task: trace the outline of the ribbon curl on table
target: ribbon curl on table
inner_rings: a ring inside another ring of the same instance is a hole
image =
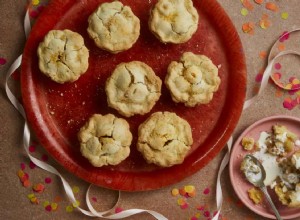
[[[271,76],[271,72],[274,64],[277,59],[285,55],[289,55],[291,54],[295,55],[300,56],[300,53],[292,50],[289,50],[283,51],[279,53],[273,58],[271,58],[271,54],[277,42],[283,37],[291,33],[300,31],[300,29],[295,29],[293,30],[285,33],[277,39],[273,45],[272,46],[269,53],[267,66],[263,74],[263,76],[259,90],[257,94],[251,98],[245,101],[245,102],[243,106],[243,111],[252,105],[258,97],[262,94],[263,90],[267,87],[268,82],[270,78],[272,79],[276,86],[280,87],[281,89],[290,90],[295,90],[295,88],[292,88],[288,89],[279,84],[276,80],[276,79]],[[215,215],[212,219],[213,220],[218,220],[221,210],[223,200],[222,191],[220,180],[222,174],[229,161],[230,157],[231,150],[233,142],[233,138],[231,136],[229,140],[227,143],[227,152],[222,160],[218,173],[216,187],[216,195],[217,211]]]
[[[45,162],[41,161],[30,155],[29,151],[30,139],[30,132],[28,124],[26,119],[26,115],[22,105],[19,102],[8,87],[8,81],[10,77],[21,65],[22,55],[20,55],[14,62],[11,66],[6,75],[6,80],[5,85],[6,93],[9,99],[14,106],[20,113],[24,117],[25,121],[23,139],[23,145],[26,152],[31,161],[39,167],[60,177],[61,180],[66,193],[69,200],[74,204],[77,202],[73,193],[72,189],[69,184],[59,172],[53,167]],[[88,211],[76,206],[77,209],[84,214],[91,217],[99,217],[107,219],[120,219],[124,218],[141,213],[145,212],[150,214],[154,217],[159,220],[168,220],[163,215],[152,210],[136,209],[125,210],[119,213],[115,214],[109,215],[117,204],[120,199],[120,190],[119,193],[119,197],[117,202],[113,208],[107,211],[102,212],[98,212],[95,210],[90,202],[89,195],[89,191],[92,185],[90,185],[87,191],[86,196],[86,201],[89,211]],[[300,53],[291,50],[283,51],[278,54],[271,60],[270,55],[277,41],[286,35],[295,32],[300,31],[300,29],[294,29],[293,31],[287,32],[276,41],[272,47],[268,59],[268,63],[267,67],[264,72],[262,80],[261,85],[257,94],[253,97],[248,100],[244,102],[243,110],[247,109],[256,99],[262,92],[266,87],[269,79],[271,75],[271,71],[274,63],[276,59],[280,57],[288,54],[292,54],[300,56]],[[216,194],[217,212],[211,220],[218,220],[221,210],[223,200],[221,184],[220,180],[222,172],[226,167],[229,161],[231,148],[232,147],[233,139],[231,136],[227,143],[228,150],[222,161],[218,172],[216,188]],[[31,28],[28,9],[24,20],[24,26],[26,37],[26,39],[29,35]],[[276,80],[272,77],[271,77],[276,85],[283,89],[286,89],[276,82]]]
[[[37,159],[31,155],[29,151],[30,141],[31,136],[25,112],[23,107],[11,91],[8,85],[8,82],[11,76],[21,65],[22,55],[20,55],[14,62],[9,69],[6,75],[5,88],[7,96],[13,105],[20,113],[24,117],[25,121],[23,136],[23,146],[28,156],[33,163],[39,167],[49,172],[58,176],[61,180],[63,184],[64,189],[68,198],[77,209],[84,214],[91,217],[99,217],[107,219],[120,219],[124,218],[141,213],[145,212],[150,214],[154,217],[159,220],[166,220],[168,219],[161,214],[151,210],[137,209],[133,209],[125,210],[119,213],[109,215],[114,209],[118,203],[120,199],[120,190],[118,200],[112,209],[108,210],[109,211],[98,212],[95,210],[90,202],[89,196],[89,192],[92,185],[90,185],[87,191],[86,196],[86,202],[89,210],[88,211],[81,208],[76,205],[77,203],[74,194],[70,185],[58,171],[52,166],[42,161]],[[24,26],[26,38],[28,37],[31,29],[29,14],[28,10],[27,10],[24,21]]]

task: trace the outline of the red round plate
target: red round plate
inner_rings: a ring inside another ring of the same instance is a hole
[[[189,42],[179,45],[163,44],[158,41],[148,29],[148,20],[150,8],[154,5],[156,1],[122,1],[125,5],[129,5],[141,22],[141,31],[139,39],[133,47],[127,51],[114,55],[97,48],[87,34],[88,17],[103,0],[52,0],[45,9],[35,24],[27,41],[22,62],[21,87],[23,101],[28,120],[41,143],[52,156],[70,172],[87,181],[108,188],[121,190],[134,191],[156,189],[177,182],[201,169],[222,149],[235,127],[240,116],[245,97],[246,83],[246,69],[242,45],[232,23],[219,4],[214,0],[207,1],[203,0],[193,1],[200,17],[198,30]],[[117,64],[134,60],[142,61],[150,65],[159,77],[163,80],[169,63],[174,60],[178,60],[185,51],[190,51],[210,57],[216,65],[220,65],[219,74],[222,82],[211,103],[193,108],[188,108],[183,105],[172,102],[169,92],[163,84],[162,91],[162,96],[151,112],[143,116],[134,116],[127,119],[134,137],[129,158],[117,166],[110,166],[99,168],[92,167],[87,160],[81,156],[77,135],[78,130],[92,114],[97,113],[103,114],[112,113],[121,117],[117,112],[107,106],[106,95],[104,90],[105,82]],[[157,111],[169,111],[174,112],[189,122],[192,128],[194,143],[190,153],[182,164],[167,168],[160,168],[156,166],[147,164],[140,153],[136,150],[137,128],[150,114]],[[85,43],[90,52],[89,67],[86,73],[75,82],[61,85],[53,82],[41,73],[38,67],[37,46],[51,29],[68,29],[78,32],[84,37]]]
[[[264,217],[268,218],[277,219],[273,213],[271,208],[266,201],[261,205],[256,205],[249,199],[248,195],[247,190],[253,187],[244,177],[244,174],[240,170],[240,166],[243,158],[248,152],[244,150],[240,143],[241,143],[242,138],[246,136],[254,138],[256,140],[258,140],[261,132],[271,132],[272,126],[277,124],[286,126],[288,129],[296,134],[300,137],[300,118],[293,117],[281,115],[261,119],[263,120],[258,121],[246,129],[240,136],[235,143],[232,149],[230,160],[229,169],[231,182],[234,189],[236,193],[242,202],[250,209],[254,212]],[[273,190],[269,190],[272,199],[280,214],[283,219],[292,219],[300,216],[300,208],[289,208],[282,205],[275,194]]]

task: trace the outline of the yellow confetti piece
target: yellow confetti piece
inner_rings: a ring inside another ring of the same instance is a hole
[[[29,199],[31,199],[35,197],[35,195],[33,194],[28,194],[27,197]]]
[[[296,85],[299,84],[300,84],[300,80],[296,78],[292,80],[292,84]]]
[[[77,201],[72,204],[74,208],[76,208],[80,206],[80,202],[77,200],[75,200]]]
[[[186,204],[186,200],[184,198],[180,198],[177,200],[177,204],[181,206],[182,205]]]
[[[51,203],[51,209],[54,211],[56,211],[58,207],[58,204],[56,203]]]
[[[269,20],[260,20],[260,26],[262,29],[266,29],[270,27],[271,23]]]
[[[26,174],[21,170],[19,170],[17,174],[19,178],[21,178]]]
[[[43,207],[47,207],[50,203],[49,201],[44,201],[43,203]]]
[[[282,14],[281,12],[281,18],[285,20],[288,19],[289,15],[287,12],[283,12]]]
[[[283,87],[288,90],[292,88],[292,84],[290,83],[289,83]]]
[[[300,90],[295,93],[297,94],[295,95],[300,96]]]
[[[191,193],[195,191],[195,186],[191,185],[188,185],[184,187],[184,189],[187,193]]]
[[[249,12],[247,8],[243,8],[241,9],[241,13],[243,16],[247,16]]]
[[[74,186],[72,189],[73,193],[75,193],[75,194],[79,192],[79,187],[78,186]]]
[[[41,2],[38,0],[32,0],[32,5],[36,6],[37,5]]]
[[[172,196],[176,196],[179,195],[179,190],[176,188],[174,188],[174,190],[173,188],[171,192]]]
[[[195,216],[196,218],[200,218],[201,217],[201,213],[196,213]]]
[[[66,208],[66,212],[70,213],[71,212],[73,211],[73,207],[71,206],[67,206]]]

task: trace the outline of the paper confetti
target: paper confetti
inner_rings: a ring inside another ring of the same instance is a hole
[[[5,62],[7,62],[5,58],[0,57],[0,65],[3,65],[7,63]]]
[[[174,197],[175,196],[179,195],[179,190],[177,188],[173,188],[175,189],[172,189],[171,193]]]
[[[263,14],[259,23],[261,28],[264,29],[266,29],[270,27],[271,25],[271,21],[269,20],[269,16],[267,14]]]
[[[247,8],[243,8],[241,9],[241,13],[243,16],[247,16],[249,12]]]
[[[21,182],[24,187],[29,187],[31,184],[29,180],[29,175],[22,170],[19,170],[17,174]]]
[[[78,186],[74,186],[72,189],[73,193],[75,194],[79,193],[79,189],[80,190]]]
[[[123,211],[123,209],[119,207],[116,207],[115,209],[115,213],[119,213]]]
[[[262,59],[265,59],[267,56],[267,52],[266,51],[262,51],[259,53],[259,57]]]
[[[274,12],[276,12],[280,9],[278,7],[275,3],[269,2],[267,4],[266,2],[265,8]]]
[[[253,0],[256,2],[254,3],[261,4],[265,1],[263,0]]]
[[[37,5],[41,2],[38,0],[32,0],[32,5],[36,6]]]
[[[276,70],[280,70],[281,68],[281,64],[280,63],[276,63],[275,62],[274,67]]]
[[[32,188],[33,190],[34,191],[38,193],[42,193],[45,189],[45,186],[43,184],[39,183],[38,184],[34,184]]]
[[[241,0],[244,7],[251,11],[255,8],[254,7],[252,3],[251,4],[250,0]]]
[[[73,207],[71,206],[67,206],[65,210],[67,211],[65,212],[71,213],[69,212],[73,212]]]
[[[252,22],[246,22],[248,23],[244,23],[242,27],[242,29],[244,33],[248,33],[248,34],[252,35],[254,34],[254,30],[255,24]]]
[[[282,12],[281,14],[281,18],[285,20],[288,19],[289,15],[287,12]]]
[[[27,197],[30,201],[32,204],[39,204],[39,201],[35,195],[36,194],[28,194]]]
[[[46,177],[45,179],[45,183],[48,184],[49,184],[53,181],[52,180],[50,177]]]
[[[285,49],[285,45],[283,43],[279,43],[278,46],[278,50],[280,51],[284,51]]]
[[[280,37],[279,40],[281,42],[283,42],[289,39],[289,33],[286,31],[284,31]]]
[[[29,152],[31,152],[32,153],[36,151],[36,147],[34,145],[30,145],[32,146],[29,146]]]
[[[204,189],[203,194],[208,195],[210,193],[210,189],[209,188],[205,188],[207,189]]]

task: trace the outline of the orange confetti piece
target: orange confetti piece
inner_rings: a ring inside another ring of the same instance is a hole
[[[24,187],[29,187],[31,183],[30,182],[29,180],[24,180],[26,181],[22,182]]]
[[[186,195],[186,191],[183,189],[179,189],[179,193],[181,196],[185,196]]]
[[[253,22],[247,22],[249,23],[244,23],[242,27],[243,32],[246,33],[253,35],[254,33],[254,26],[255,26]]]
[[[252,9],[253,11],[254,7],[252,3],[248,0],[242,0],[242,3],[244,7],[251,11]]]
[[[193,191],[187,194],[189,195],[187,196],[191,197],[195,197],[196,195],[196,191]]]
[[[274,3],[269,2],[267,3],[266,4],[265,8],[274,12],[277,12],[279,10],[278,6]]]
[[[277,88],[275,93],[275,97],[279,97],[277,98],[282,97],[283,93],[282,89],[278,88]]]
[[[270,27],[271,26],[271,22],[268,20],[260,20],[260,26],[262,29],[266,29]]]
[[[265,59],[267,55],[267,52],[266,51],[262,51],[259,53],[259,57],[262,59]]]
[[[41,193],[45,190],[45,186],[43,184],[39,183],[34,185],[33,184],[32,190],[33,188],[33,191],[40,193]]]
[[[281,42],[278,46],[278,50],[280,51],[284,51],[285,49],[285,45],[282,43]]]
[[[256,2],[254,3],[261,4],[265,1],[263,0],[253,0]]]

